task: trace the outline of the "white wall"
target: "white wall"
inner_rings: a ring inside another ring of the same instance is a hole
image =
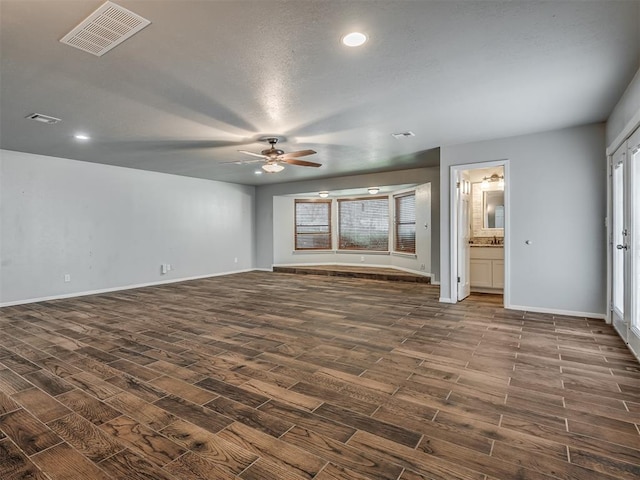
[[[604,316],[606,300],[606,233],[604,220],[606,213],[606,171],[604,157],[605,144],[604,124],[586,126],[542,133],[441,148],[441,298],[451,298],[449,222],[450,218],[450,166],[503,159],[509,159],[511,241],[510,248],[510,300],[511,306],[536,311],[551,311]],[[531,240],[533,245],[525,245],[525,240]]]
[[[424,184],[415,188],[416,196],[416,255],[410,255],[366,252],[356,251],[338,251],[334,250],[321,252],[309,251],[295,251],[294,239],[295,229],[295,198],[291,196],[277,196],[273,198],[274,265],[319,264],[319,263],[388,266],[398,267],[425,275],[431,273],[431,234],[432,230],[431,213],[431,184]],[[337,225],[337,206],[335,200],[332,206],[332,225]],[[333,228],[333,246],[337,245],[337,228]],[[393,192],[390,192],[390,205],[393,201]],[[429,228],[425,229],[424,224],[429,224]]]
[[[238,185],[9,151],[0,151],[0,305],[34,299],[59,296],[216,274],[252,268],[254,264],[254,187]],[[173,270],[163,276],[160,272],[161,263],[172,264]],[[71,282],[64,283],[64,274],[71,274]]]
[[[274,197],[327,190],[327,191],[369,187],[375,185],[395,185],[431,183],[431,270],[433,282],[438,282],[440,274],[439,263],[440,254],[439,245],[440,236],[439,175],[439,167],[425,167],[420,168],[377,173],[277,184],[261,186],[256,188],[256,223],[257,237],[256,251],[258,267],[270,269],[274,263]]]

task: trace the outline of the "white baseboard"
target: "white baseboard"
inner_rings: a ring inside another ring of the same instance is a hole
[[[522,311],[538,313],[543,313],[555,315],[561,315],[579,317],[593,318],[598,319],[605,320],[607,314],[603,313],[585,312],[547,308],[526,306],[514,305],[505,305],[505,309],[508,309]]]
[[[76,292],[65,294],[19,300],[0,303],[0,308],[5,307],[39,302],[53,300],[64,299],[92,295],[139,288],[161,285],[214,277],[259,270],[261,269],[247,269],[196,276],[171,279],[139,284],[133,284],[124,286],[107,288],[88,291]]]

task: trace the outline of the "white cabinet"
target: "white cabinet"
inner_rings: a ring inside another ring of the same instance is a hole
[[[471,247],[470,258],[470,281],[472,290],[479,291],[496,291],[504,289],[504,249],[501,247]]]
[[[492,274],[493,276],[492,260],[482,259],[474,259],[473,256],[470,260],[470,281],[471,287],[484,287],[491,288],[493,285]]]
[[[493,288],[504,288],[504,260],[492,260],[492,272]]]

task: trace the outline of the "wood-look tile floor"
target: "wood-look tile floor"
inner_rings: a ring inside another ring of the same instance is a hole
[[[189,282],[0,309],[0,479],[242,479],[246,480],[429,479],[640,479],[640,366],[613,331],[601,320],[504,311],[495,297],[478,295],[456,305],[439,304],[437,287],[411,283],[253,272]]]

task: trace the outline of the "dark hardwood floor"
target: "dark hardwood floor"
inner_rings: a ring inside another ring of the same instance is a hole
[[[494,296],[476,295],[457,305],[439,304],[437,287],[423,284],[261,272],[253,272],[202,280],[0,309],[0,479],[172,479],[317,480],[360,479],[412,480],[425,479],[640,479],[640,366],[611,328],[599,320],[503,310]]]

